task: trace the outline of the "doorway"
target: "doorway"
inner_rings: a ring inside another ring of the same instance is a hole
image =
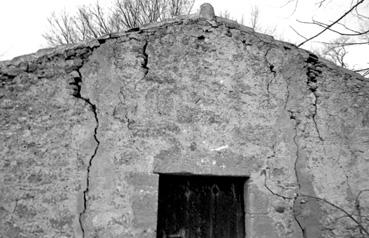
[[[244,197],[246,177],[205,176],[193,176],[171,175],[160,174],[159,179],[158,218],[157,231],[157,238],[245,238],[245,233]]]

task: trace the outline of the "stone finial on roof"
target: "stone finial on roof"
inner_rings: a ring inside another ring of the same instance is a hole
[[[200,6],[200,17],[202,17],[208,20],[213,20],[215,17],[214,9],[212,5],[208,3],[205,3]]]

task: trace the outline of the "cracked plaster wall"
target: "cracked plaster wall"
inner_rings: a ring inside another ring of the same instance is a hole
[[[0,237],[155,237],[157,201],[158,173],[181,173],[249,176],[246,197],[246,224],[247,238],[278,238],[358,237],[362,230],[330,202],[354,215],[358,215],[357,200],[361,202],[360,212],[369,214],[368,199],[369,173],[369,83],[362,77],[337,67],[289,44],[280,42],[224,19],[179,18],[169,22],[157,24],[104,38],[86,44],[43,51],[2,63],[0,67],[1,88],[0,95],[1,116],[0,205]]]

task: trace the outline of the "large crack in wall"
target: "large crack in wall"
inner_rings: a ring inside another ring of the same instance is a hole
[[[300,149],[298,141],[298,127],[300,123],[300,119],[298,119],[298,112],[288,107],[289,102],[291,93],[290,90],[291,79],[287,78],[286,81],[286,93],[284,101],[283,109],[287,112],[290,120],[293,121],[293,130],[294,132],[292,140],[296,150],[295,155],[295,160],[293,166],[297,186],[295,194],[292,196],[286,196],[278,192],[273,191],[267,184],[267,173],[265,169],[260,174],[264,176],[264,186],[272,195],[283,199],[287,201],[292,201],[293,208],[295,208],[299,202],[301,186],[301,178],[300,178],[298,165],[300,161]],[[268,69],[273,76],[273,78],[267,82],[267,89],[268,97],[270,97],[270,85],[277,76],[277,72],[274,65],[268,59],[268,55],[273,48],[269,46],[266,51],[264,55],[264,59],[268,68]],[[302,223],[299,219],[295,209],[293,209],[292,212],[293,218],[300,230],[303,238],[307,238],[307,233]],[[315,127],[317,131],[320,139],[320,134],[317,126],[315,120],[315,116],[317,112],[317,108],[316,103],[317,97],[314,90],[310,90],[314,93],[315,99],[314,105],[315,107],[315,112],[313,116],[313,120],[316,126]],[[317,70],[309,63],[309,70],[312,71],[317,72]],[[273,155],[270,157],[274,157],[276,153],[275,149],[275,145],[272,146],[273,151]],[[315,76],[318,74],[316,72]]]
[[[149,40],[146,40],[143,46],[142,51],[143,61],[141,66],[143,66],[141,67],[145,70],[144,79],[146,76],[149,72],[148,61],[149,59],[147,51],[148,41]]]
[[[297,191],[294,198],[293,199],[293,207],[295,208],[298,201],[299,195],[300,197],[301,183],[300,178],[298,170],[298,165],[300,157],[299,155],[300,151],[299,150],[299,146],[297,141],[298,133],[298,129],[299,122],[298,122],[295,114],[293,111],[289,111],[290,119],[294,121],[294,132],[293,141],[295,145],[296,149],[296,158],[294,163],[294,167],[295,175],[297,186]],[[301,230],[301,231],[303,238],[306,238],[306,233],[304,228],[298,218],[295,209],[293,209],[293,213],[294,219],[298,225]]]
[[[80,228],[82,233],[82,237],[86,237],[86,228],[84,222],[86,214],[88,208],[88,204],[91,180],[91,176],[90,174],[93,163],[99,149],[100,144],[100,140],[98,138],[99,122],[98,113],[98,109],[96,104],[92,103],[90,99],[82,96],[81,94],[81,90],[83,79],[82,75],[80,71],[86,61],[87,61],[88,57],[83,57],[83,64],[79,68],[72,72],[68,75],[73,79],[69,81],[69,84],[72,85],[73,89],[72,95],[88,104],[90,108],[94,115],[95,123],[94,133],[93,135],[96,145],[93,153],[89,159],[86,170],[86,178],[85,187],[83,191],[83,208],[79,215],[79,220]],[[142,60],[141,66],[144,71],[144,79],[149,72],[147,47],[149,42],[146,38],[143,45],[141,54]],[[126,114],[127,123],[127,127],[129,130],[130,125],[134,123],[134,120],[129,118]],[[95,48],[90,51],[92,52]]]
[[[293,207],[293,212],[294,218],[301,230],[302,236],[304,238],[308,238],[308,232],[307,232],[304,218],[299,218],[301,210],[305,206],[312,206],[304,203],[308,202],[301,198],[308,198],[311,196],[301,193],[302,190],[306,192],[305,190],[310,188],[304,186],[308,184],[308,179],[305,174],[301,170],[299,163],[301,163],[300,153],[300,149],[298,141],[298,128],[301,121],[298,117],[297,113],[292,110],[288,110],[289,115],[291,120],[294,120],[294,134],[293,141],[295,145],[296,149],[296,159],[294,164],[294,168],[297,185],[298,186],[296,194],[294,198]],[[313,124],[318,137],[319,141],[324,141],[321,135],[316,118],[318,113],[318,96],[317,92],[318,88],[318,84],[317,77],[319,77],[322,72],[322,64],[319,62],[318,57],[310,53],[305,61],[307,65],[306,66],[306,72],[307,80],[306,82],[307,88],[311,93],[313,97],[313,103],[312,101],[313,110],[308,118],[311,118]],[[287,83],[288,98],[289,96],[289,88]],[[286,104],[287,107],[288,100]]]
[[[67,86],[66,93],[74,97],[78,100],[82,100],[88,106],[88,110],[92,112],[95,123],[93,130],[93,137],[96,145],[91,152],[92,154],[86,161],[86,173],[85,182],[82,181],[82,186],[81,197],[83,197],[83,203],[82,208],[77,211],[76,220],[77,233],[81,233],[85,238],[84,230],[83,217],[86,212],[88,201],[88,194],[90,186],[90,170],[99,147],[100,142],[97,136],[99,126],[98,111],[97,106],[88,98],[81,96],[82,75],[80,71],[88,59],[95,49],[101,46],[108,38],[104,39],[98,39],[86,44],[82,44],[77,46],[63,46],[53,49],[43,50],[38,54],[33,55],[12,60],[9,63],[5,62],[0,65],[0,80],[5,83],[13,84],[17,84],[16,79],[23,77],[31,81],[32,77],[38,80],[34,83],[38,83],[45,80],[46,84],[50,82],[56,83],[56,89],[59,84],[65,86],[64,81],[52,82],[57,78],[61,78],[66,79]],[[58,221],[56,217],[50,217],[49,221],[52,225],[54,229]],[[64,97],[63,91],[60,91],[59,97]],[[45,97],[49,96],[46,88]],[[16,198],[15,211],[18,202]],[[39,159],[43,159],[41,155],[38,155]],[[48,160],[53,157],[50,154]],[[61,102],[65,98],[60,98]],[[55,97],[55,93],[51,96]]]
[[[307,65],[307,73],[306,71],[307,79],[307,85],[309,90],[310,90],[314,97],[313,102],[314,110],[312,115],[312,119],[319,139],[321,141],[323,141],[316,119],[316,117],[318,113],[318,97],[317,91],[318,87],[317,78],[322,72],[321,68],[319,64],[318,57],[315,55],[310,53],[309,56],[306,61]]]
[[[98,140],[97,136],[99,125],[99,121],[97,113],[97,109],[96,105],[91,102],[89,98],[82,97],[80,91],[81,87],[79,87],[79,91],[77,92],[75,97],[80,99],[86,102],[89,106],[94,115],[95,120],[96,124],[94,130],[94,134],[93,136],[96,143],[96,146],[93,153],[89,159],[88,161],[86,179],[86,186],[83,192],[83,210],[80,212],[79,217],[79,221],[82,234],[82,237],[85,237],[85,228],[83,222],[83,218],[86,212],[88,203],[88,196],[90,185],[90,172],[92,165],[94,159],[97,153],[100,143],[99,138]],[[82,82],[82,77],[80,72],[78,70],[79,79],[78,77],[77,81]]]
[[[97,115],[96,106],[89,101],[88,99],[80,97],[88,104],[89,104],[94,114],[96,122],[96,126],[94,129],[94,138],[97,144],[93,153],[88,162],[86,180],[86,187],[84,191],[83,192],[83,200],[84,198],[83,205],[83,209],[80,213],[79,216],[79,220],[82,233],[82,236],[85,237],[85,231],[82,219],[86,212],[87,208],[88,197],[90,182],[90,172],[93,160],[95,157],[97,153],[100,143],[100,142],[97,137],[97,133],[99,125],[99,123]]]
[[[295,155],[295,159],[293,167],[295,173],[295,177],[297,186],[297,190],[294,197],[290,199],[293,199],[293,208],[295,208],[298,201],[299,195],[300,197],[301,183],[298,169],[298,165],[300,157],[300,152],[299,145],[297,140],[298,136],[298,128],[299,122],[297,118],[296,112],[292,110],[287,108],[290,98],[291,93],[290,92],[290,84],[289,80],[286,79],[286,89],[287,93],[284,108],[287,112],[289,116],[289,119],[293,121],[294,123],[293,128],[294,134],[292,139],[296,149]],[[304,228],[298,218],[295,209],[293,209],[293,217],[300,229],[303,238],[306,238],[306,233]]]
[[[268,67],[268,69],[273,76],[272,79],[268,80],[267,83],[266,87],[268,98],[268,102],[270,105],[270,100],[271,96],[270,87],[273,81],[274,80],[275,80],[277,73],[276,69],[275,71],[275,67],[268,59],[268,55],[270,51],[272,48],[273,47],[269,46],[264,55],[264,58]]]
[[[84,101],[88,105],[94,116],[95,122],[94,132],[93,136],[96,143],[94,150],[91,156],[88,160],[86,171],[86,176],[85,187],[83,191],[83,206],[82,211],[80,211],[78,219],[82,235],[83,238],[85,237],[85,232],[84,217],[86,213],[88,206],[88,192],[89,194],[91,180],[90,175],[91,168],[93,164],[93,161],[97,153],[99,148],[100,142],[97,136],[99,127],[99,121],[98,117],[97,106],[93,103],[92,103],[90,99],[82,96],[81,93],[81,89],[83,80],[80,70],[83,66],[89,57],[97,47],[93,47],[95,48],[90,48],[90,52],[82,57],[82,64],[68,75],[69,77],[69,84],[72,90],[71,94],[75,97]],[[105,38],[103,41],[99,41],[100,45],[99,46],[105,42]]]

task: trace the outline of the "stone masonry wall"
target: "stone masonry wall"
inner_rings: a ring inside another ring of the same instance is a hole
[[[158,173],[184,173],[210,175],[249,176],[245,197],[247,238],[286,238],[359,237],[368,231],[369,195],[369,82],[361,76],[340,68],[290,44],[276,41],[272,38],[222,18],[206,19],[198,17],[176,19],[105,37],[86,44],[47,50],[0,64],[1,155],[0,164],[0,237],[156,237]]]

